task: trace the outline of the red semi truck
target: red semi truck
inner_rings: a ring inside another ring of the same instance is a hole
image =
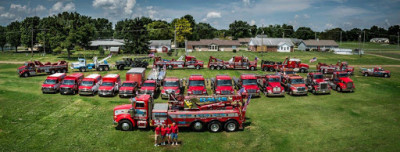
[[[115,96],[116,93],[118,93],[118,91],[121,85],[120,75],[118,74],[108,74],[102,78],[102,84],[100,85],[98,93],[100,97],[105,96]]]
[[[55,63],[52,63],[48,62],[44,64],[43,64],[39,61],[35,61],[33,62],[26,62],[25,65],[21,66],[17,69],[17,73],[18,73],[20,77],[25,77],[34,76],[40,74],[53,74],[57,72],[60,73],[67,73],[68,71],[68,62],[64,61],[59,61]]]
[[[153,98],[149,95],[140,95],[139,97],[133,98],[131,104],[121,105],[114,108],[114,124],[116,128],[126,132],[134,129],[132,128],[146,128],[158,125],[165,125],[175,123],[180,127],[190,127],[196,131],[202,131],[206,126],[210,132],[217,132],[223,129],[228,132],[236,131],[238,129],[243,129],[243,124],[245,120],[246,109],[250,99],[249,98],[245,105],[241,96],[201,96],[181,98],[181,100],[175,100],[168,103],[154,103]]]
[[[164,99],[169,99],[169,94],[172,94],[175,98],[175,96],[183,94],[184,91],[182,85],[182,81],[179,79],[175,77],[168,77],[163,80],[162,85],[161,98]]]
[[[139,90],[139,86],[142,85],[143,81],[145,77],[145,68],[131,68],[126,74],[126,82],[125,80],[119,89],[119,97],[131,97],[136,96],[137,91]]]
[[[56,73],[47,77],[43,84],[42,85],[42,92],[43,94],[48,93],[56,93],[60,91],[60,87],[63,79],[65,78],[66,74],[64,73]]]
[[[314,94],[330,94],[331,90],[331,89],[328,83],[324,78],[324,76],[322,73],[318,72],[311,72],[307,74],[306,85],[308,86],[308,90],[309,90]]]
[[[278,65],[277,69],[279,70],[283,68],[287,68],[294,69],[294,71],[297,71],[301,73],[307,73],[309,68],[309,65],[307,64],[301,63],[301,60],[296,58],[291,58],[287,57],[282,64],[282,65],[280,68]]]
[[[93,96],[97,93],[101,83],[102,83],[102,78],[100,74],[90,74],[90,75],[84,78],[81,83],[79,87],[79,95],[91,95]]]
[[[207,91],[204,77],[201,75],[191,75],[188,80],[188,85],[187,94],[190,95],[206,95],[208,94]]]
[[[293,96],[294,95],[308,95],[308,89],[303,78],[304,77],[302,77],[298,75],[289,75],[291,76],[283,77],[282,84],[282,86],[284,86],[286,90],[289,94]]]
[[[61,86],[60,87],[60,92],[62,95],[67,94],[74,94],[78,93],[79,89],[79,85],[83,79],[84,77],[85,76],[81,73],[73,73],[73,74],[66,76],[62,82]]]
[[[330,85],[332,89],[334,89],[339,92],[354,92],[355,90],[355,86],[353,81],[349,76],[348,72],[341,71],[343,72],[334,72],[332,76],[329,80],[330,80],[329,85]]]
[[[252,74],[243,74],[238,78],[233,78],[235,85],[236,89],[242,94],[240,95],[246,96],[250,95],[253,97],[259,97],[260,95],[260,90],[257,83],[257,79],[256,75]],[[240,91],[243,87],[243,91],[241,93]]]
[[[266,75],[264,76],[257,76],[258,78],[258,84],[261,91],[267,96],[284,96],[285,92],[285,90],[283,86],[281,84],[281,76],[277,75]]]
[[[163,59],[160,57],[155,57],[154,60],[154,65],[152,66],[159,68],[166,66],[166,68],[170,69],[187,68],[192,68],[199,69],[203,68],[205,62],[197,60],[196,57],[192,56],[182,56],[177,60],[173,59],[171,60],[167,60]]]
[[[257,60],[253,61],[248,61],[250,60],[246,57],[242,56],[236,56],[232,57],[229,61],[224,61],[220,59],[218,59],[212,56],[210,56],[208,66],[208,68],[212,70],[216,69],[220,70],[221,69],[242,69],[251,70],[253,71],[257,69]]]
[[[211,85],[212,89],[216,95],[232,95],[236,92],[235,91],[233,87],[232,78],[228,75],[217,75],[215,78],[211,79]]]

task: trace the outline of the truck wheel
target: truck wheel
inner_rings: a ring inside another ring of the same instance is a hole
[[[236,131],[238,127],[238,126],[237,122],[233,120],[228,120],[230,121],[226,122],[224,127],[225,129],[225,131],[230,132]]]
[[[293,91],[291,90],[289,90],[289,93],[292,97],[293,95]]]
[[[312,89],[312,93],[315,94],[316,94],[316,90],[314,89]]]
[[[200,68],[199,64],[198,66],[197,64],[196,69],[199,70]]]
[[[214,66],[210,66],[210,69],[213,70],[216,68]]]
[[[104,67],[105,71],[109,71],[109,67],[107,66]]]
[[[64,68],[62,72],[64,73],[67,73],[67,70],[65,69]]]
[[[252,67],[250,68],[252,72],[253,71],[255,70],[255,67]]]
[[[99,67],[99,71],[103,71],[103,67]]]
[[[299,73],[300,72],[301,73],[305,73],[305,69],[300,69]]]
[[[198,132],[203,130],[203,123],[199,121],[196,122],[195,121],[192,125],[192,129],[195,131],[199,131]]]
[[[388,74],[384,74],[384,77],[387,78],[388,78]]]
[[[217,70],[221,70],[222,68],[219,66],[217,66]]]
[[[25,77],[29,77],[29,73],[27,72],[26,72],[22,75]]]
[[[54,74],[55,72],[55,70],[51,70],[51,74]]]
[[[83,68],[79,68],[79,72],[82,72],[83,70]]]
[[[339,86],[335,89],[339,92],[342,92],[341,88]]]
[[[367,77],[369,75],[366,73],[364,73],[364,76]]]
[[[171,64],[170,66],[169,64],[168,69],[172,69],[173,68]]]
[[[213,122],[209,123],[208,127],[209,131],[213,132],[216,133],[214,132],[219,132],[221,129],[221,123],[218,121],[211,121]]]
[[[265,71],[269,71],[268,67],[264,67],[263,70]]]
[[[223,66],[222,69],[225,70],[228,68],[225,66]]]
[[[119,122],[119,124],[118,128],[122,131],[130,131],[134,128],[133,127],[132,123],[128,120],[123,120]]]
[[[82,71],[85,72],[88,70],[85,68],[83,68]]]

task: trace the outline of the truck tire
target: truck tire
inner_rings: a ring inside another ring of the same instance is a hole
[[[253,71],[255,70],[255,67],[250,67],[250,70]]]
[[[238,123],[234,120],[230,120],[226,122],[224,126],[225,131],[230,132],[236,131],[238,127]]]
[[[201,121],[197,121],[192,124],[192,129],[195,131],[199,132],[203,130],[204,126],[202,122]]]
[[[210,65],[210,69],[213,70],[216,68],[212,65],[211,67]]]
[[[83,70],[83,68],[79,68],[79,72],[82,72]]]
[[[88,70],[85,68],[83,68],[82,71],[85,72]]]
[[[387,78],[389,77],[388,74],[384,74],[384,77]]]
[[[199,64],[198,66],[197,64],[196,69],[199,70],[200,68]]]
[[[124,65],[119,65],[118,68],[118,70],[124,70]]]
[[[106,66],[104,67],[105,71],[109,71],[109,66]]]
[[[222,69],[221,66],[217,66],[217,70],[221,70]]]
[[[132,123],[128,120],[121,120],[118,125],[118,129],[120,129],[122,131],[130,131],[134,128],[133,127]]]
[[[23,75],[23,77],[29,77],[31,75],[27,72],[26,71]]]
[[[54,74],[55,72],[55,70],[51,70],[51,74]]]
[[[225,70],[228,68],[225,66],[223,66],[222,69]]]
[[[168,69],[173,69],[172,65],[170,65],[169,64]]]
[[[97,71],[103,71],[104,70],[103,67],[99,67],[99,70]]]
[[[265,71],[269,71],[268,67],[264,67],[263,70]]]
[[[273,72],[274,70],[274,68],[272,67],[268,69],[270,70],[268,71]]]
[[[305,73],[305,69],[302,68],[302,70],[301,68],[299,72],[301,73]]]
[[[342,92],[341,88],[340,88],[338,85],[336,89],[338,92]]]
[[[364,73],[364,76],[367,77],[368,75],[368,73]]]
[[[215,133],[215,132],[219,132],[221,130],[222,126],[220,122],[218,121],[213,121],[209,123],[208,127],[209,131]]]

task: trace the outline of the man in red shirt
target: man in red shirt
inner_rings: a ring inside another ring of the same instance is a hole
[[[162,145],[165,145],[165,141],[166,137],[167,129],[164,124],[163,126],[162,124],[161,133],[161,137]]]
[[[158,126],[155,128],[155,145],[153,146],[159,146],[159,139],[161,136],[161,129],[160,125],[156,125]]]
[[[178,145],[178,140],[177,142],[178,138],[178,134],[179,130],[178,127],[175,122],[174,122],[171,127],[171,135],[172,145]]]

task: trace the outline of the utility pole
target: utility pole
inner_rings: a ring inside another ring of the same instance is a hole
[[[363,50],[364,48],[365,40],[366,34],[365,29],[364,31],[363,44]]]
[[[262,28],[261,41],[261,52],[264,52],[263,42],[264,28],[263,30],[264,25],[262,23]]]
[[[174,30],[174,45],[175,45],[174,50],[176,53],[176,46],[177,48],[176,39],[176,25],[175,23]]]
[[[342,43],[342,31],[340,31],[340,46]]]
[[[317,39],[316,36],[316,32],[314,32],[315,34],[315,41]]]
[[[400,43],[399,45],[400,39],[399,41],[400,36],[400,32],[397,32],[398,36],[398,48],[400,47]]]
[[[31,32],[32,30],[31,35],[31,57],[33,57],[33,24],[31,25],[32,27],[32,29]]]
[[[285,32],[283,30],[283,38],[285,38]]]

